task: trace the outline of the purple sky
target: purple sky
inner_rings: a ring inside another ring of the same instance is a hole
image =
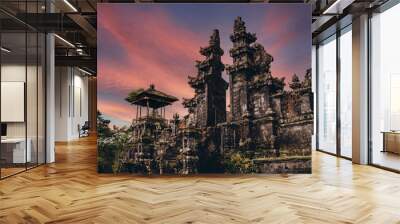
[[[187,76],[196,74],[194,61],[203,59],[199,53],[200,47],[206,46],[213,29],[220,29],[221,46],[225,52],[223,59],[224,64],[231,64],[232,60],[229,55],[229,50],[232,46],[229,36],[233,30],[234,19],[240,15],[245,22],[248,32],[256,33],[258,40],[274,58],[271,67],[273,76],[286,77],[287,82],[294,73],[303,79],[306,69],[311,68],[311,8],[305,4],[98,4],[98,109],[115,124],[119,125],[126,124],[132,120],[136,113],[135,108],[124,100],[130,91],[140,88],[146,88],[151,84],[155,84],[156,88],[181,99],[193,97],[193,91],[187,83]],[[167,108],[167,117],[171,117],[173,113],[187,114],[180,101]],[[228,79],[224,71],[224,78]]]

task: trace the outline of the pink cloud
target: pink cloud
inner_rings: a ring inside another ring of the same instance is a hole
[[[100,61],[100,76],[105,79],[105,83],[111,83],[117,80],[123,81],[121,88],[127,87],[130,88],[142,88],[152,83],[156,85],[161,91],[173,92],[179,96],[190,96],[192,92],[182,77],[188,76],[187,72],[193,70],[196,51],[193,49],[198,49],[200,45],[196,41],[192,34],[184,30],[177,30],[177,28],[172,31],[181,37],[179,41],[175,38],[171,37],[163,33],[169,33],[165,29],[171,32],[172,22],[167,17],[163,18],[154,18],[140,12],[134,14],[139,20],[139,18],[147,24],[136,27],[134,33],[142,33],[142,35],[134,35],[131,26],[126,26],[123,25],[116,15],[104,9],[103,15],[108,19],[103,19],[100,25],[107,29],[126,50],[128,53],[127,58],[133,62],[124,69],[117,67],[110,67],[106,61]],[[188,64],[188,59],[192,60],[192,64]],[[175,67],[167,63],[176,63]],[[165,63],[166,58],[171,59]],[[155,26],[157,20],[159,26]],[[128,27],[130,27],[130,30],[124,30]],[[154,27],[151,29],[142,27]],[[157,15],[159,17],[163,14]]]
[[[180,99],[192,97],[194,93],[192,88],[187,83],[187,75],[195,75],[195,61],[203,58],[199,53],[200,46],[206,46],[210,33],[204,33],[200,35],[196,32],[178,25],[170,15],[160,9],[152,8],[152,13],[137,7],[129,7],[129,20],[126,13],[119,13],[111,7],[99,7],[98,26],[105,30],[124,51],[126,57],[122,64],[115,60],[110,60],[100,56],[108,52],[100,52],[98,63],[98,89],[103,93],[114,94],[109,98],[99,100],[99,108],[103,113],[124,120],[129,121],[136,116],[136,108],[123,100],[130,91],[140,88],[145,88],[154,83],[157,89],[175,96]],[[295,33],[288,29],[290,22],[290,13],[280,11],[267,14],[263,19],[267,25],[262,27],[258,30],[247,30],[251,32],[256,32],[261,43],[268,43],[265,47],[268,52],[274,56],[275,60],[272,64],[272,72],[274,76],[285,77],[288,82],[295,69],[293,65],[288,66],[282,59],[276,57],[282,49],[288,46],[295,38]],[[166,116],[170,119],[175,112],[181,115],[187,114],[187,110],[182,106],[181,102],[176,102],[171,106],[167,107]],[[232,43],[225,41],[226,46],[222,46],[225,52],[222,58],[223,63],[232,64],[232,58],[228,55]],[[116,97],[116,91],[118,95],[118,102],[110,100]],[[276,37],[266,41],[266,37],[271,37],[271,33]],[[229,91],[227,91],[227,105],[229,105]]]
[[[281,58],[275,57],[281,53],[282,49],[288,49],[291,45],[296,39],[298,34],[292,29],[295,23],[293,14],[296,13],[295,8],[287,8],[284,10],[278,10],[267,13],[263,19],[265,25],[261,29],[257,34],[261,42],[267,42],[265,48],[267,52],[274,56],[274,62],[272,62],[271,69],[273,76],[286,77],[286,83],[291,80],[292,76],[298,68],[294,65],[288,66],[281,56]],[[296,74],[301,76],[305,74]]]
[[[99,99],[98,102],[98,110],[99,110],[103,113],[115,118],[118,118],[122,120],[129,121],[135,116],[136,112],[133,107],[128,105],[129,104],[124,104],[113,101],[103,99]]]
[[[126,93],[132,90],[140,88],[146,88],[151,84],[155,84],[157,89],[174,95],[180,99],[184,97],[187,98],[193,96],[193,91],[187,83],[187,76],[191,75],[195,72],[194,61],[200,59],[201,55],[198,53],[200,46],[207,44],[207,39],[201,39],[197,34],[181,28],[175,24],[171,18],[162,11],[154,14],[145,13],[139,10],[132,9],[132,16],[130,21],[126,22],[124,18],[117,14],[109,7],[100,8],[99,25],[112,35],[115,39],[127,52],[127,60],[131,63],[113,63],[102,58],[98,61],[99,73],[99,91],[110,92],[117,90]],[[186,109],[184,109],[180,102],[176,102],[172,107],[170,112],[166,113],[168,117],[172,117],[172,109],[181,114],[186,113]],[[100,109],[106,114],[116,113],[111,106],[104,106]],[[140,21],[139,25],[131,21]],[[127,103],[124,107],[132,107]],[[124,119],[130,118],[124,114]],[[105,101],[103,104],[110,103]]]

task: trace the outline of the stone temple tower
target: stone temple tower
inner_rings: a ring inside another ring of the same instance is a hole
[[[253,73],[252,69],[253,65],[252,61],[254,52],[254,50],[250,45],[256,41],[256,35],[252,33],[248,33],[246,30],[245,24],[239,16],[234,23],[234,27],[233,34],[229,37],[233,43],[233,47],[230,51],[230,54],[233,59],[233,64],[226,69],[230,77],[231,88],[230,89],[231,98],[230,107],[231,111],[232,121],[237,121],[250,115],[249,101],[248,94],[247,85],[247,81]]]
[[[239,146],[249,149],[251,149],[253,144],[253,140],[251,132],[252,130],[252,124],[251,120],[253,107],[252,109],[249,93],[249,80],[254,73],[253,68],[253,64],[254,49],[252,45],[257,39],[255,33],[248,33],[246,30],[245,24],[239,16],[234,23],[233,35],[232,33],[230,37],[234,47],[230,49],[230,55],[233,59],[233,64],[226,68],[230,79],[230,103],[231,121],[239,128],[237,131],[239,135],[233,145],[236,147],[238,139]]]
[[[272,96],[279,94],[283,91],[284,81],[274,78],[271,74],[270,67],[273,57],[268,53],[261,44],[256,42],[257,39],[255,34],[247,32],[245,24],[241,17],[237,17],[234,23],[233,34],[230,36],[233,46],[230,50],[230,55],[233,59],[233,64],[227,67],[227,72],[230,78],[230,90],[231,120],[233,125],[237,127],[235,132],[240,136],[235,136],[234,147],[238,146],[250,151],[256,147],[266,149],[272,149],[277,148],[276,144],[277,126],[278,125],[276,117],[280,115],[275,112],[279,108],[274,108],[274,105]]]
[[[189,115],[186,117],[189,128],[195,129],[200,131],[199,142],[199,148],[197,155],[199,158],[197,166],[199,172],[222,172],[220,148],[221,142],[220,132],[217,124],[226,122],[226,91],[228,87],[228,83],[222,78],[222,73],[225,67],[220,58],[224,53],[220,46],[219,30],[214,30],[210,38],[208,46],[200,49],[200,54],[206,58],[200,61],[196,61],[197,75],[194,77],[189,76],[189,84],[194,90],[195,94],[193,98],[184,100],[183,104],[189,111]]]
[[[185,99],[184,104],[194,116],[193,119],[197,127],[214,127],[215,125],[226,121],[226,91],[228,87],[228,83],[222,78],[222,72],[225,68],[223,63],[221,61],[221,57],[224,53],[220,46],[219,30],[214,30],[211,36],[207,47],[201,47],[199,53],[205,57],[205,59],[201,61],[196,61],[197,76],[193,77],[189,76],[189,85],[195,90],[195,96],[191,99]]]

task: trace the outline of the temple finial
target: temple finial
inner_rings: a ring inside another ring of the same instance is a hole
[[[301,87],[301,84],[298,76],[294,73],[294,75],[292,77],[292,82],[288,85],[293,89],[297,89]]]
[[[212,46],[219,46],[220,44],[220,40],[219,31],[218,29],[214,29],[212,35],[210,37],[209,44]]]
[[[235,21],[234,24],[234,32],[246,32],[245,22],[241,20],[243,19],[239,16],[238,16]]]

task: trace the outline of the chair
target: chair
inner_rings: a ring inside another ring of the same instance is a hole
[[[78,126],[79,134],[79,138],[84,137],[90,136],[89,135],[89,130],[90,128],[89,121],[85,121],[84,125],[81,128],[79,124]]]

